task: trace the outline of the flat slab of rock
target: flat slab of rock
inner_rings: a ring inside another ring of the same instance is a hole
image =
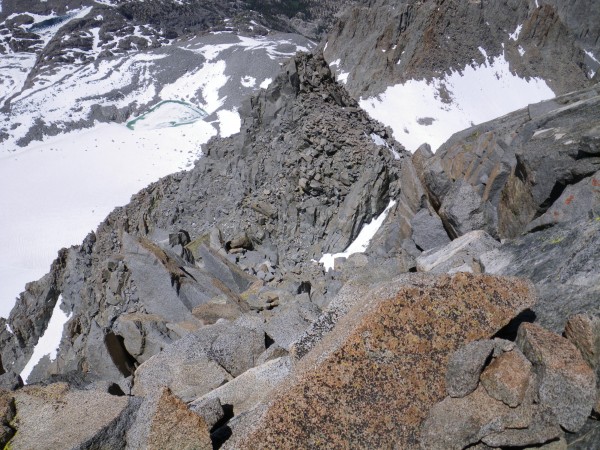
[[[236,416],[246,411],[250,410],[266,398],[276,385],[280,383],[290,372],[291,368],[290,357],[282,357],[267,362],[254,368],[250,369],[239,376],[191,403],[190,408],[200,414],[199,410],[211,400],[218,399],[223,404],[229,405],[233,407],[233,411]]]
[[[100,440],[109,448],[116,443],[109,440],[119,438],[110,428],[118,428],[116,424],[122,415],[126,416],[129,403],[128,397],[119,397],[98,391],[81,391],[69,390],[68,385],[64,383],[57,383],[45,387],[33,386],[24,388],[14,393],[16,410],[15,428],[17,432],[9,444],[12,449],[58,449],[91,448],[83,445]]]
[[[476,230],[468,233],[454,240],[444,247],[432,249],[424,253],[417,258],[417,271],[422,272],[445,273],[464,272],[478,273],[481,272],[479,261],[479,256],[498,247],[501,244],[483,230]]]
[[[226,444],[226,448],[393,448],[415,448],[419,442],[419,429],[430,408],[445,396],[445,370],[450,354],[469,341],[490,337],[521,311],[532,306],[535,301],[534,289],[530,283],[519,279],[461,274],[453,276],[414,275],[410,281],[392,282],[373,290],[337,324],[310,353],[300,360],[295,372],[277,389],[267,402],[266,412],[256,417],[250,429],[238,432]]]

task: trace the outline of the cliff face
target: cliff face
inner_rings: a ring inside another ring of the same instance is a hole
[[[558,1],[487,1],[451,2],[434,0],[401,2],[381,0],[373,0],[348,9],[340,18],[326,39],[324,54],[329,63],[340,59],[339,70],[349,73],[347,87],[351,95],[369,97],[383,92],[387,86],[413,79],[429,79],[450,71],[462,71],[468,65],[477,65],[503,54],[510,65],[510,70],[522,77],[542,77],[557,95],[588,86],[591,75],[597,71],[599,64],[589,57],[586,52],[598,53],[599,49],[597,18],[600,13],[597,3],[589,1],[568,2]]]

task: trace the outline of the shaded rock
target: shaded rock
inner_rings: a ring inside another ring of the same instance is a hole
[[[226,416],[222,405],[218,397],[207,397],[195,401],[189,405],[191,411],[199,415],[204,421],[209,429],[211,429]]]
[[[569,222],[586,217],[592,219],[596,217],[600,217],[600,172],[596,172],[593,176],[587,178],[575,184],[567,186],[559,197],[545,213],[528,224],[525,231],[527,232],[542,228],[549,227],[560,222]]]
[[[373,290],[361,302],[339,321],[335,329],[324,337],[313,350],[299,361],[294,374],[277,389],[269,400],[267,411],[255,420],[252,429],[227,442],[225,448],[309,448],[324,445],[372,448],[391,447],[407,448],[418,445],[420,425],[430,407],[444,396],[445,386],[443,372],[450,354],[468,341],[489,337],[523,309],[531,306],[535,300],[531,284],[520,280],[458,274],[452,277],[418,275],[398,283],[392,282]],[[462,321],[454,320],[458,314]]]
[[[465,234],[471,231],[484,229],[488,232],[494,233],[494,230],[488,226],[492,212],[486,203],[482,201],[481,197],[473,187],[465,181],[457,180],[446,195],[438,212],[441,219],[450,233],[451,237],[456,238]]]
[[[478,340],[467,344],[456,351],[450,356],[446,372],[446,386],[449,397],[463,397],[474,391],[479,383],[479,378],[483,369],[494,349],[495,343],[491,340]]]
[[[4,390],[0,390],[0,445],[4,447],[14,435],[16,430],[14,428],[11,424],[16,414],[15,402],[12,394]]]
[[[447,245],[441,248],[436,248],[425,252],[417,258],[417,270],[423,272],[444,273],[465,272],[480,273],[481,269],[479,261],[479,257],[483,254],[500,246],[500,243],[487,234],[485,231],[478,230],[470,232],[451,242]]]
[[[567,441],[569,449],[578,450],[591,450],[597,448],[598,444],[600,441],[600,421],[589,418],[579,432],[575,433],[567,433],[565,437]]]
[[[575,346],[568,340],[535,324],[523,323],[519,328],[517,342],[523,353],[533,364],[534,369],[539,378],[539,403],[552,411],[556,416],[561,426],[572,432],[578,431],[585,423],[596,401],[596,377],[594,371],[588,366]]]
[[[497,400],[501,401],[513,408],[521,404],[524,398],[533,376],[532,365],[518,349],[503,353],[494,359],[481,375],[481,383],[489,395]]]
[[[15,390],[23,386],[23,381],[20,375],[10,371],[0,375],[0,389],[3,389],[11,391]]]
[[[199,413],[206,403],[218,398],[222,405],[228,405],[233,407],[233,412],[236,416],[252,409],[267,398],[271,391],[290,373],[291,367],[290,361],[288,357],[282,357],[267,362],[261,365],[248,370],[239,376],[220,387],[195,400],[190,404],[190,408]]]
[[[138,410],[131,428],[127,433],[127,448],[136,449],[158,450],[169,449],[204,450],[212,450],[213,446],[211,441],[208,427],[204,419],[190,410],[185,403],[171,393],[168,388],[162,388],[146,398]]]
[[[289,350],[292,344],[302,336],[311,323],[317,319],[321,312],[320,308],[311,302],[294,302],[294,303],[278,308],[273,316],[268,321],[265,327],[265,331],[275,342],[278,345],[284,349]]]
[[[123,448],[125,431],[139,404],[136,400],[125,397],[118,397],[97,391],[82,391],[70,390],[65,383],[56,383],[44,387],[36,386],[28,386],[18,391],[15,396],[15,403],[17,414],[14,424],[18,432],[10,442],[12,448],[71,448],[75,449],[92,448],[101,445],[107,448]]]
[[[444,246],[450,242],[450,238],[448,236],[439,217],[434,213],[426,209],[422,209],[415,215],[411,221],[412,231],[412,238],[416,246],[423,251],[429,250],[438,247]]]

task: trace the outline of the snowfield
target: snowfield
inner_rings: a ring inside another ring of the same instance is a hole
[[[512,73],[503,54],[495,58],[487,57],[485,50],[480,48],[487,61],[481,65],[467,65],[461,71],[457,71],[443,77],[430,80],[410,80],[405,83],[391,86],[378,96],[361,99],[359,103],[370,115],[392,129],[396,140],[404,145],[408,151],[414,152],[422,143],[429,143],[434,152],[454,133],[474,125],[482,123],[534,103],[555,97],[554,93],[542,78],[523,79]]]

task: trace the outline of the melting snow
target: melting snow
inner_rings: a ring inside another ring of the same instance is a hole
[[[199,105],[209,114],[214,112],[223,105],[225,98],[219,95],[219,91],[226,83],[229,77],[225,75],[226,63],[222,60],[216,62],[206,63],[199,69],[184,76],[173,83],[163,87],[159,94],[160,97],[165,100],[174,99],[190,102],[196,97],[196,93],[201,90],[203,92],[204,102]]]
[[[396,203],[396,201],[392,200],[381,214],[370,222],[369,224],[365,224],[357,237],[344,252],[333,254],[328,253],[323,255],[319,262],[319,263],[323,264],[325,271],[333,269],[335,258],[343,257],[346,258],[355,253],[362,253],[367,249],[370,242],[383,223],[389,212]]]
[[[20,374],[23,380],[26,381],[35,366],[44,356],[49,355],[51,360],[55,360],[62,335],[64,326],[70,316],[64,313],[60,307],[62,303],[62,296],[59,296],[53,311],[47,328],[36,345],[32,356]]]
[[[503,115],[527,105],[551,98],[555,96],[544,80],[539,78],[522,79],[512,73],[503,53],[496,58],[486,58],[486,62],[478,66],[467,65],[463,69],[431,80],[410,80],[405,83],[389,87],[382,93],[375,97],[360,99],[360,105],[373,117],[393,129],[395,139],[413,152],[423,143],[428,142],[434,151],[456,132]],[[483,48],[481,54],[488,55]],[[422,118],[430,118],[426,122]]]

